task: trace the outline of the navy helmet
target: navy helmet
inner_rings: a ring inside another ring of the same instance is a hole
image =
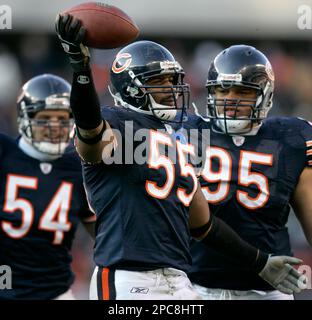
[[[23,138],[35,148],[40,151],[49,154],[62,154],[69,143],[69,134],[73,126],[73,123],[69,100],[71,87],[69,83],[62,78],[51,74],[43,74],[30,79],[23,86],[17,100],[17,118],[19,131]],[[64,110],[70,112],[70,119],[59,121],[57,124],[58,129],[66,129],[62,131],[63,135],[58,138],[56,142],[53,136],[53,131],[55,129],[48,120],[34,118],[37,113],[46,110]],[[37,138],[36,139],[35,128],[47,128],[50,137],[46,138],[48,139]]]
[[[117,54],[112,66],[110,74],[111,75],[112,93],[116,105],[131,109],[139,112],[155,116],[163,121],[182,121],[189,104],[189,96],[190,90],[189,85],[183,82],[184,72],[180,65],[166,48],[152,41],[137,41],[125,47]],[[173,78],[173,85],[148,85],[149,80],[163,75],[171,75]],[[169,98],[174,102],[172,106],[156,103],[153,94],[164,93],[173,95]],[[180,113],[176,112],[179,110],[183,111]]]
[[[206,86],[208,90],[207,105],[207,116],[211,119],[214,129],[219,132],[228,134],[241,135],[252,133],[253,128],[258,126],[262,120],[266,118],[269,111],[272,106],[272,102],[274,87],[274,75],[271,64],[268,59],[263,53],[251,46],[243,45],[234,45],[220,52],[210,65]],[[214,93],[217,86],[227,90],[233,86],[237,86],[255,89],[257,95],[256,99],[242,100],[244,99],[216,99]],[[252,111],[249,117],[242,117],[236,116],[236,111],[234,116],[228,118],[225,114],[221,114],[217,111],[219,106],[226,108],[227,106],[236,107],[250,107]]]

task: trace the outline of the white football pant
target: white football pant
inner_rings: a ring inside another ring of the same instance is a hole
[[[196,284],[193,285],[195,289],[201,296],[203,300],[294,300],[294,296],[285,294],[277,290],[269,291],[250,290],[246,291],[233,290],[221,289],[214,289],[206,288]]]
[[[134,271],[118,270],[106,268],[96,267],[92,276],[90,287],[90,300],[201,300],[200,295],[196,292],[186,274],[182,271],[172,268],[165,268],[148,271]]]

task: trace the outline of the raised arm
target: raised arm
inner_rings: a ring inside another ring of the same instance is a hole
[[[73,70],[73,77],[71,95],[70,100],[72,112],[75,120],[77,137],[76,142],[76,147],[78,152],[84,161],[91,163],[96,163],[102,161],[102,151],[105,146],[113,143],[114,136],[107,121],[103,120],[101,115],[100,104],[94,85],[90,65],[90,56],[88,48],[82,44],[86,30],[81,25],[80,21],[74,18],[70,15],[58,15],[56,21],[56,31],[64,50],[68,56],[70,64]],[[105,140],[101,138],[105,132]]]

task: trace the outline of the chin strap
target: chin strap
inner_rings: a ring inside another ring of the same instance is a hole
[[[150,102],[152,107],[151,111],[155,116],[161,120],[169,121],[173,120],[176,116],[177,112],[177,110],[173,108],[171,110],[168,106],[156,103],[156,102],[153,97],[149,93]]]

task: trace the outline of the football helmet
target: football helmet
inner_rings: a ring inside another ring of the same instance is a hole
[[[155,116],[163,121],[179,122],[184,120],[186,115],[186,110],[189,106],[189,96],[190,90],[189,85],[183,82],[184,72],[180,65],[166,48],[154,42],[148,41],[139,41],[131,44],[122,49],[116,56],[110,72],[112,88],[111,93],[117,105],[143,113]],[[148,85],[148,81],[164,75],[172,76],[173,81],[173,85]],[[164,94],[169,95],[167,99],[171,101],[170,105],[161,104],[156,102],[154,97],[158,94]],[[181,111],[177,117],[178,110]]]
[[[258,131],[253,129],[259,127],[262,120],[266,118],[268,113],[272,106],[272,102],[274,87],[274,73],[270,63],[266,56],[261,52],[253,47],[245,45],[234,45],[224,50],[216,56],[209,69],[206,87],[208,89],[207,106],[207,116],[212,120],[212,129],[218,132],[233,135],[246,135],[254,134]],[[218,86],[224,89],[229,89],[234,86],[256,89],[256,99],[216,99],[215,94],[215,90]],[[237,107],[247,107],[251,109],[250,116],[237,116]],[[227,107],[235,110],[234,115],[227,116],[225,111]]]
[[[70,99],[69,101],[71,87],[69,83],[60,77],[50,74],[44,74],[35,77],[26,82],[23,86],[17,100],[17,118],[19,131],[23,138],[37,150],[44,153],[54,155],[59,155],[63,154],[69,142],[69,136],[73,126],[73,120],[70,107]],[[70,116],[69,120],[62,120],[52,125],[49,120],[39,119],[34,119],[37,112],[46,110],[64,110],[69,112]],[[48,130],[47,138],[36,138],[36,128]],[[55,138],[55,125],[60,132]]]

